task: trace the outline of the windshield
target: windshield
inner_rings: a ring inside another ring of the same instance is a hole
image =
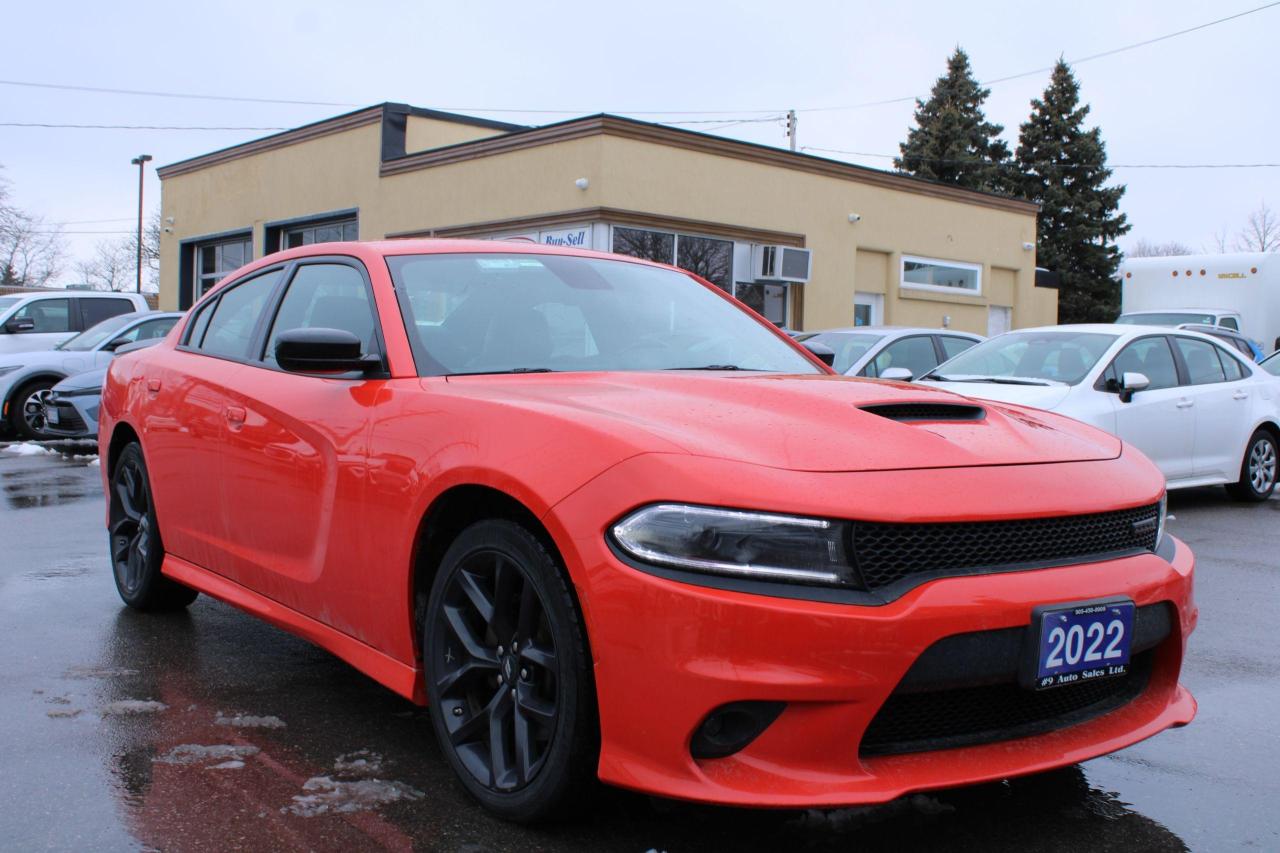
[[[9,309],[20,301],[22,297],[0,297],[0,317]]]
[[[1134,325],[1173,326],[1189,323],[1216,325],[1215,314],[1209,313],[1172,312],[1155,312],[1151,313],[1134,313],[1122,314],[1115,322],[1119,324]]]
[[[1280,353],[1276,353],[1266,359],[1261,365],[1262,368],[1273,375],[1280,376]]]
[[[833,369],[838,373],[845,373],[877,342],[883,339],[884,335],[871,333],[835,332],[819,332],[797,339],[807,342],[819,343],[833,350],[835,354]]]
[[[86,351],[91,350],[112,338],[116,332],[134,319],[133,315],[125,314],[106,319],[64,342],[55,348],[66,351]]]
[[[431,254],[387,257],[420,371],[423,375],[549,371],[637,371],[681,369],[728,369],[813,374],[821,371],[788,342],[776,336],[747,313],[681,273],[631,262],[546,254]]]
[[[1033,384],[1063,383],[1073,385],[1081,381],[1119,336],[1109,334],[1062,331],[1030,331],[1007,333],[978,344],[940,366],[931,377],[946,380],[971,381],[1029,380]]]

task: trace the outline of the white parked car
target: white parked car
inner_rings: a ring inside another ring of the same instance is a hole
[[[148,311],[111,317],[52,349],[0,355],[0,426],[24,440],[57,437],[47,430],[46,416],[40,396],[66,377],[106,365],[112,358],[116,349],[135,341],[164,338],[183,314],[176,312],[161,313]]]
[[[973,397],[1017,403],[1068,415],[1117,435],[1149,456],[1163,470],[1170,488],[1223,484],[1239,500],[1265,500],[1277,485],[1277,448],[1280,444],[1280,380],[1211,337],[1194,332],[1166,328],[1123,325],[1082,325],[1035,328],[1010,332],[990,338],[919,379]]]
[[[75,291],[36,291],[31,293],[0,295],[0,355],[19,352],[49,350],[82,331],[91,328],[106,319],[126,313],[145,312],[151,310],[141,294]]]
[[[796,334],[796,340],[804,344],[817,344],[833,350],[835,354],[833,369],[844,375],[907,380],[926,373],[984,339],[982,336],[966,332],[940,329],[881,326],[861,326]]]

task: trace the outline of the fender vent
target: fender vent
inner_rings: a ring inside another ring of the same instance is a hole
[[[860,407],[862,411],[899,422],[942,421],[982,421],[985,417],[985,409],[975,405],[940,403],[889,403],[887,404],[876,404]]]

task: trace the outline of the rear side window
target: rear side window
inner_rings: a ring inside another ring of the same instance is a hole
[[[106,319],[137,310],[135,305],[130,300],[118,298],[86,298],[82,297],[78,300],[83,324],[83,328],[87,329]]]
[[[332,328],[350,332],[362,341],[365,354],[377,351],[373,305],[364,277],[356,268],[343,264],[321,263],[300,266],[286,292],[276,316],[267,343],[263,360],[275,364],[274,350],[279,334],[290,330],[306,328]]]
[[[36,324],[30,333],[59,333],[72,331],[70,308],[70,299],[63,298],[43,299],[31,302],[19,309],[11,319],[31,319]]]
[[[1226,376],[1226,381],[1234,381],[1244,378],[1245,373],[1244,369],[1238,360],[1226,350],[1219,349],[1218,353]]]
[[[976,341],[970,339],[953,336],[937,336],[942,347],[945,359],[950,359],[970,348],[975,345]]]
[[[1221,360],[1218,356],[1218,348],[1209,342],[1180,337],[1175,337],[1175,342],[1186,364],[1191,385],[1209,384],[1226,381],[1226,377]]]
[[[204,353],[238,360],[248,359],[256,327],[282,273],[277,270],[234,285],[220,294],[217,303],[196,319],[198,327],[204,320],[207,328],[194,330],[190,343]],[[196,331],[203,332],[198,344],[195,336]],[[205,322],[204,315],[212,316]]]
[[[913,377],[918,377],[928,372],[938,365],[931,337],[922,335],[903,338],[889,345],[880,353],[861,371],[861,375],[875,377],[881,376],[886,369],[893,367],[901,367],[910,370]]]

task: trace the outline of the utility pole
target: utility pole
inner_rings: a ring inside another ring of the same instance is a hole
[[[795,109],[790,109],[787,114],[787,135],[789,139],[790,150],[794,152],[797,148],[797,140],[796,135],[797,127],[797,117]]]
[[[144,173],[145,163],[152,160],[152,156],[148,154],[143,154],[132,159],[131,164],[139,166],[138,179],[138,207],[136,256],[137,270],[136,291],[141,294],[142,278],[143,231],[143,207]]]

